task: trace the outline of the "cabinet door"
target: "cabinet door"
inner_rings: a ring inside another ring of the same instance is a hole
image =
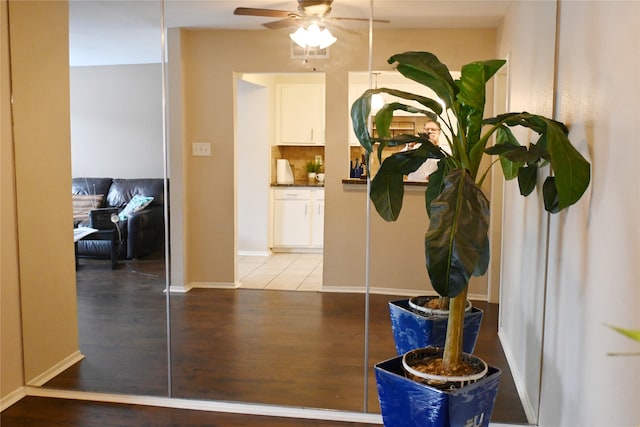
[[[274,242],[274,246],[291,247],[305,247],[309,245],[310,241],[310,203],[309,199],[299,200],[277,199],[274,202],[274,230],[273,234]]]
[[[320,84],[282,84],[278,86],[279,104],[279,127],[279,143],[284,145],[293,144],[324,144],[324,87]]]
[[[314,200],[312,205],[311,228],[311,247],[323,247],[324,229],[324,199],[319,200]]]

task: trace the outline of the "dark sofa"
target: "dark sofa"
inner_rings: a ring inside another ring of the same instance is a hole
[[[118,249],[118,258],[125,259],[141,258],[150,254],[162,246],[164,238],[164,206],[165,200],[163,179],[159,178],[127,179],[77,177],[72,179],[72,195],[94,195],[98,201],[95,207],[100,208],[117,208],[120,212],[135,195],[148,196],[154,197],[151,204],[118,223],[122,241]],[[109,258],[111,253],[111,241],[92,240],[88,238],[77,243],[78,256],[102,258]],[[80,220],[74,220],[74,226],[91,226],[88,219],[84,218]],[[76,201],[74,199],[74,211]]]

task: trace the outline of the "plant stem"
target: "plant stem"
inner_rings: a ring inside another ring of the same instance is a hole
[[[466,286],[463,291],[455,297],[450,299],[447,329],[443,359],[443,368],[445,372],[455,369],[460,363],[462,358],[463,326],[468,289]]]

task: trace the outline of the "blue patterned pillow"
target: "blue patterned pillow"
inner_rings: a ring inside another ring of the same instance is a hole
[[[149,205],[155,198],[148,196],[135,195],[128,203],[123,210],[119,213],[119,217],[121,221],[127,220],[130,215],[143,209]]]

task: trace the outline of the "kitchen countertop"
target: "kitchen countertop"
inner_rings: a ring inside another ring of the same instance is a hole
[[[341,180],[343,184],[348,184],[365,185],[367,182],[366,178],[346,178]],[[404,181],[404,185],[409,186],[424,187],[427,185],[427,181]]]
[[[289,184],[273,183],[272,182],[271,187],[324,187],[324,182],[313,181],[305,180],[297,180],[293,182],[295,183]]]

